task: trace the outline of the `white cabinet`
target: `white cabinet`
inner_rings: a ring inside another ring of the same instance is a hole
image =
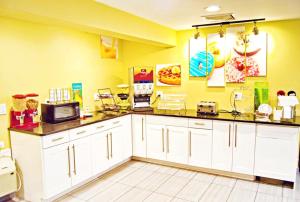
[[[109,144],[110,146],[110,141],[109,139],[110,137],[107,131],[101,131],[103,132],[98,132],[98,133],[91,136],[91,147],[92,153],[91,151],[92,163],[92,167],[93,175],[95,175],[104,171],[108,169],[110,165],[109,164],[110,153],[109,148],[110,150]]]
[[[241,173],[246,174],[253,175],[254,167],[255,146],[256,124],[248,123],[235,122],[234,125],[234,136],[232,145],[233,149],[232,172]]]
[[[43,165],[44,172],[43,176],[44,184],[44,194],[45,198],[48,198],[55,195],[60,194],[61,190],[65,190],[71,187],[71,163],[70,148],[69,143],[66,143],[61,145],[49,148],[44,150],[43,155],[44,162]]]
[[[146,143],[145,124],[145,115],[132,115],[132,136],[133,152],[133,156],[142,157],[146,157]]]
[[[184,164],[188,164],[188,129],[184,127],[167,126],[166,129],[166,149],[167,155],[166,157],[167,161]]]
[[[109,130],[110,140],[110,163],[111,165],[115,165],[119,163],[124,160],[124,149],[123,151],[124,145],[123,133],[122,129],[124,129],[120,126],[119,126]]]
[[[123,157],[124,159],[131,158],[132,154],[132,134],[131,119],[131,115],[127,115],[125,116],[120,118],[121,124],[122,129],[121,130],[123,142]]]
[[[295,127],[280,126],[270,125],[258,125],[257,128],[256,146],[255,157],[255,165],[254,174],[258,176],[266,177],[295,182],[297,169],[299,149],[299,129]]]
[[[165,132],[165,126],[163,125],[158,125],[148,124],[146,125],[147,143],[147,158],[149,158],[161,160],[166,160],[166,148],[165,141],[166,143]]]
[[[256,125],[251,123],[232,122],[222,121],[213,121],[213,141],[212,164],[212,168],[220,170],[230,171],[238,173],[253,175],[254,162],[255,140]]]
[[[212,130],[202,129],[198,129],[190,128],[189,131],[189,165],[207,168],[211,168],[211,163],[212,157],[211,159],[212,153]]]
[[[92,176],[92,169],[91,152],[90,148],[91,148],[89,139],[90,138],[86,137],[70,142],[71,155],[71,159],[72,179],[72,184],[73,186],[78,184],[82,182]]]
[[[231,170],[232,160],[232,141],[233,135],[232,137],[233,129],[233,122],[223,121],[213,121],[213,140],[212,161],[212,168],[220,170],[230,171]]]

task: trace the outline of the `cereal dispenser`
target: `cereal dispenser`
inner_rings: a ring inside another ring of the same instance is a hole
[[[27,109],[25,111],[25,118],[24,122],[27,127],[34,127],[38,125],[39,124],[38,117],[38,106],[39,102],[38,101],[38,96],[40,95],[33,93],[26,95],[26,107]]]
[[[10,113],[11,117],[10,116],[11,127],[15,128],[22,127],[20,128],[24,127],[24,121],[26,106],[26,96],[21,94],[17,94],[12,96],[13,105]]]

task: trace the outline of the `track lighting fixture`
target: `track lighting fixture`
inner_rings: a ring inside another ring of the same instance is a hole
[[[220,26],[219,32],[220,38],[223,38],[225,34],[222,23]]]
[[[256,21],[254,21],[254,26],[252,32],[256,35],[260,34],[259,33],[259,30],[256,24]]]
[[[196,33],[194,35],[194,39],[198,39],[200,37],[200,33],[198,29],[198,27],[196,27]]]

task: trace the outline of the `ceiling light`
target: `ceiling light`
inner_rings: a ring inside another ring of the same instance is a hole
[[[254,21],[254,26],[252,32],[256,35],[260,34],[259,33],[259,30],[256,24],[256,21]]]
[[[208,12],[216,12],[220,10],[220,6],[216,5],[211,5],[207,7],[204,9]]]
[[[222,23],[220,26],[219,33],[218,31],[220,38],[223,38],[225,34],[225,32],[223,28],[223,27]]]
[[[200,33],[198,29],[198,27],[196,27],[196,33],[194,35],[194,39],[198,39],[200,35]]]

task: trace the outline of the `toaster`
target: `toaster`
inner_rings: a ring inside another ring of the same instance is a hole
[[[197,105],[197,112],[198,114],[209,115],[215,115],[219,114],[217,112],[217,104],[216,102],[204,101],[200,101]]]

